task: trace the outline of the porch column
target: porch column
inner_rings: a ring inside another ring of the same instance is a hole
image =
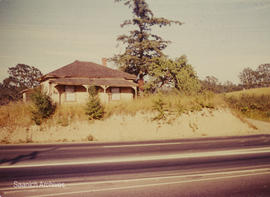
[[[58,84],[52,83],[50,85],[51,87],[49,93],[53,101],[59,104],[60,106],[61,102],[61,94],[56,87]]]
[[[90,86],[88,85],[82,85],[85,89],[86,87],[86,89],[87,94]]]
[[[106,94],[106,91],[109,86],[102,85],[99,87],[102,87],[104,91],[103,90],[104,95],[108,96],[107,97],[107,101],[105,102],[109,102],[109,95]]]
[[[23,94],[23,102],[26,103],[27,102],[26,93],[25,91]]]
[[[137,87],[135,86],[131,87],[134,89],[135,93],[135,98],[136,100],[138,96],[137,93],[138,95]]]

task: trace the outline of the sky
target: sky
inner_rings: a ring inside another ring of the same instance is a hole
[[[37,67],[44,74],[78,60],[83,61],[89,61],[101,64],[101,57],[109,58],[124,51],[123,46],[115,40],[118,35],[128,33],[129,29],[119,27],[123,21],[132,17],[131,10],[122,3],[116,3],[112,0],[0,0],[0,81],[8,76],[7,69],[21,63]],[[182,21],[183,25],[174,25],[170,27],[152,29],[155,33],[172,42],[163,53],[174,59],[186,54],[189,62],[194,68],[200,78],[203,79],[207,76],[216,76],[222,83],[228,80],[235,83],[239,82],[238,75],[244,68],[249,67],[255,70],[259,64],[270,63],[270,0],[146,0],[155,16]]]

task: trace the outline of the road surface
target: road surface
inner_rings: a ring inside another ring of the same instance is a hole
[[[0,145],[0,197],[13,196],[38,196],[42,197],[57,196],[115,196],[119,197],[158,196],[162,197],[167,196],[225,196],[270,196],[270,135],[258,135],[254,136],[211,138],[154,141],[111,143],[76,143],[52,144]]]

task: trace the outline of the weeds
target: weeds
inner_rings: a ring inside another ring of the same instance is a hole
[[[252,94],[254,95],[248,94],[241,94],[243,95],[225,97],[226,101],[229,105],[229,106],[242,114],[247,117],[255,119],[262,120],[270,121],[270,95],[258,95]]]
[[[153,110],[157,112],[157,115],[153,118],[151,119],[154,120],[165,120],[167,119],[167,115],[165,114],[168,112],[168,108],[167,110],[166,108],[165,104],[166,105],[162,98],[157,98],[159,99],[152,101],[154,102],[153,107],[152,105]]]
[[[177,93],[168,93],[166,94],[155,94],[138,98],[131,101],[112,102],[104,105],[104,113],[103,111],[104,118],[107,118],[114,114],[130,115],[134,115],[139,112],[142,113],[149,113],[153,112],[157,113],[157,117],[152,118],[156,120],[160,119],[164,119],[168,122],[180,116],[184,113],[188,113],[190,111],[199,111],[203,108],[216,108],[219,106],[224,105],[224,101],[222,100],[222,96],[209,93],[205,93],[194,96],[188,96]],[[33,125],[32,115],[30,105],[22,102],[15,102],[0,107],[0,127],[14,128],[19,127],[28,127]],[[58,106],[50,117],[46,119],[46,125],[53,126],[57,125],[64,126],[68,126],[74,121],[88,120],[89,115],[85,113],[85,104],[69,105],[62,104]],[[265,114],[270,116],[270,111]]]
[[[7,105],[0,106],[0,128],[6,127],[7,128],[16,128],[17,126],[24,127],[28,127],[31,125],[32,125],[31,113],[29,109],[30,107],[29,105],[22,102],[11,102]]]
[[[152,102],[152,111],[156,112],[158,114],[151,120],[158,120],[156,121],[162,120],[169,124],[173,122],[176,118],[180,116],[184,113],[202,111],[204,107],[205,108],[209,108],[212,109],[217,108],[224,105],[224,101],[221,101],[221,99],[219,95],[215,95],[211,93],[205,92],[204,93],[195,95],[196,96],[189,96],[178,94],[177,93],[164,95],[165,94],[160,94],[157,96],[155,96]]]

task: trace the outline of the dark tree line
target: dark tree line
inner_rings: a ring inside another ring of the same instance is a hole
[[[224,83],[219,82],[219,81],[216,77],[212,76],[208,76],[203,80],[201,80],[201,84],[203,88],[203,89],[215,92],[216,93],[220,93],[236,91],[244,89],[257,88],[266,87],[270,87],[270,64],[261,64],[254,70],[248,67],[243,69],[243,70],[239,75],[240,82],[239,84],[235,84],[229,81],[227,81]]]
[[[3,83],[0,83],[0,105],[6,104],[10,102],[11,101],[16,101],[22,98],[22,96],[21,91],[22,91],[29,88],[33,88],[39,85],[39,81],[38,80],[42,75],[41,71],[35,67],[23,64],[18,64],[14,67],[10,67],[8,70],[9,77],[8,77],[1,82]]]
[[[201,80],[202,89],[205,90],[211,91],[217,93],[223,93],[236,91],[244,89],[243,88],[242,86],[238,84],[234,84],[233,82],[229,81],[227,81],[224,83],[219,82],[219,81],[216,77],[212,76],[208,76],[203,80]]]

